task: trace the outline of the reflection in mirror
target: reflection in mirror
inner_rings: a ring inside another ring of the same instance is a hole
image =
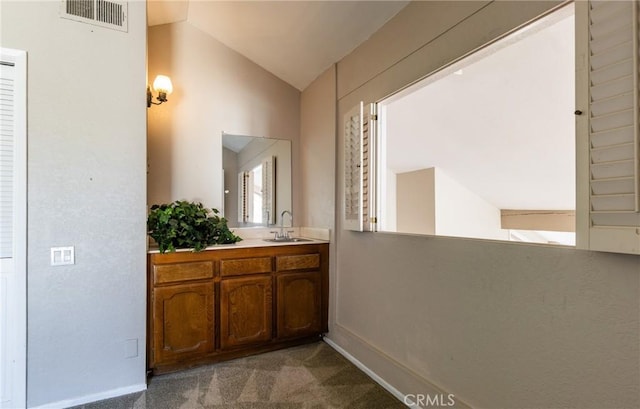
[[[249,136],[234,135],[223,133],[222,139],[223,149],[224,205],[222,211],[227,220],[230,227],[263,227],[269,225],[277,224],[279,215],[285,210],[291,210],[291,141]]]
[[[276,157],[265,156],[259,164],[250,170],[241,170],[238,174],[238,223],[265,224],[275,224],[274,193],[274,176]]]

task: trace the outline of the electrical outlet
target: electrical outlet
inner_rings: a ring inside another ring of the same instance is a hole
[[[75,252],[73,246],[66,247],[51,247],[51,266],[71,265],[75,264]]]

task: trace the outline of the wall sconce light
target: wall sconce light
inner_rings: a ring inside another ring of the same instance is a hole
[[[171,81],[169,77],[164,75],[158,75],[155,79],[153,83],[153,90],[159,94],[156,98],[158,102],[153,102],[153,95],[151,90],[149,86],[147,86],[147,105],[148,109],[152,105],[159,105],[164,102],[168,101],[167,96],[172,93],[173,89]]]

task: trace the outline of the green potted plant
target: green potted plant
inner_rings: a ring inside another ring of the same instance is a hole
[[[169,204],[154,204],[150,210],[147,221],[147,229],[149,236],[155,240],[161,253],[172,252],[179,248],[191,248],[195,251],[202,251],[208,246],[216,244],[230,244],[243,240],[228,229],[226,218],[219,215],[219,210],[205,208],[200,202],[176,201]]]

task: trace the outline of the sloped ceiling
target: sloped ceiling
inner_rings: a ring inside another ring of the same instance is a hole
[[[148,5],[148,22],[150,26],[182,21],[186,21],[238,52],[299,90],[303,90],[319,75],[336,62],[340,60],[368,38],[398,12],[407,5],[408,1],[195,1],[175,1],[149,0]]]
[[[465,186],[499,208],[510,209],[573,209],[575,200],[574,119],[573,115],[574,81],[573,65],[574,53],[572,6],[565,11],[523,36],[525,40],[496,52],[488,58],[466,66],[457,73],[432,84],[388,106],[388,114],[398,117],[391,130],[398,145],[411,148],[398,150],[388,146],[387,166],[397,173],[436,166]],[[148,25],[187,21],[297,88],[301,91],[321,73],[364,41],[406,5],[407,1],[254,1],[148,0]]]

